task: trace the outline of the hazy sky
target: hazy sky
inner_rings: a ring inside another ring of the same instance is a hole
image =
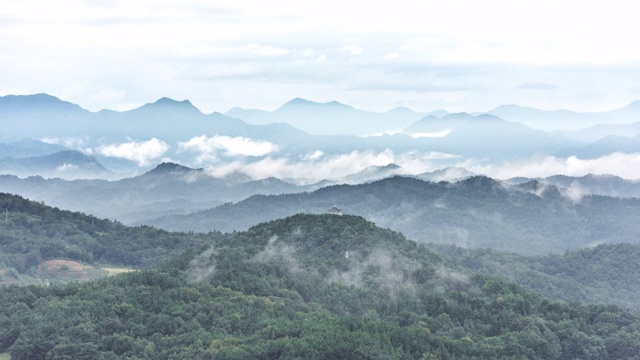
[[[155,0],[143,1],[52,1],[4,0],[0,12],[0,95],[46,92],[95,111],[104,108],[123,110],[133,108],[165,96],[180,100],[189,99],[204,112],[225,111],[232,107],[272,109],[297,96],[320,102],[335,100],[368,110],[383,111],[400,105],[423,111],[445,108],[451,111],[483,111],[508,102],[548,109],[563,108],[584,111],[621,107],[640,97],[640,47],[636,45],[640,27],[633,1],[476,1],[411,1],[405,0],[383,1],[202,1],[192,0],[170,1]]]

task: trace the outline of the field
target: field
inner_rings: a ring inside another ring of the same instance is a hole
[[[107,271],[108,275],[112,276],[115,275],[122,273],[126,273],[128,272],[135,271],[136,270],[128,268],[112,267],[108,267],[102,266],[101,269]]]
[[[66,283],[74,281],[81,282],[94,280],[123,273],[134,271],[134,269],[110,266],[90,265],[71,260],[63,259],[54,259],[43,262],[39,265],[34,273],[30,276],[12,271],[16,276],[8,274],[4,269],[0,269],[0,284],[6,285],[15,284],[27,285],[28,284],[45,284]],[[1,356],[0,360],[4,360]]]

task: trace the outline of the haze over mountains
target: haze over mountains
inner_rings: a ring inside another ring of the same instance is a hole
[[[406,109],[396,109],[382,113],[367,112],[337,102],[319,103],[297,98],[274,111],[232,109],[224,115],[220,113],[204,114],[187,100],[179,101],[165,98],[128,111],[103,110],[94,113],[46,94],[0,97],[0,114],[6,123],[0,138],[0,159],[12,157],[14,165],[5,167],[5,173],[26,176],[34,173],[29,167],[16,165],[20,158],[49,155],[55,151],[76,150],[92,157],[112,174],[87,171],[86,178],[123,178],[141,174],[162,162],[170,161],[194,168],[202,167],[218,178],[238,172],[254,179],[274,177],[314,183],[326,179],[341,179],[369,168],[396,164],[403,169],[402,174],[415,175],[454,166],[500,178],[519,176],[542,177],[556,174],[577,175],[612,173],[627,178],[640,178],[640,174],[632,168],[612,169],[607,157],[615,155],[623,161],[637,162],[634,156],[640,149],[637,135],[640,131],[640,105],[634,103],[622,109],[599,113],[580,114],[563,111],[548,112],[514,106],[500,107],[485,114],[449,113],[439,110],[429,113],[419,113]],[[577,131],[546,132],[553,129],[545,124],[559,124],[565,114]],[[38,148],[17,150],[21,141],[40,140],[59,147],[46,149],[42,143]],[[81,173],[50,172],[39,174],[47,177],[80,178]],[[551,162],[557,169],[553,174],[545,173],[545,164]],[[68,167],[80,167],[74,163],[67,163]],[[52,169],[65,164],[50,165]]]
[[[0,283],[25,285],[89,281],[94,283],[6,289],[0,292],[1,310],[0,350],[20,358],[85,357],[277,358],[286,353],[300,355],[299,347],[338,358],[424,358],[431,354],[469,358],[496,358],[509,347],[517,358],[630,358],[638,354],[637,326],[640,244],[640,185],[632,165],[638,156],[636,124],[600,125],[575,132],[546,131],[491,114],[433,112],[421,115],[405,108],[382,113],[365,112],[336,102],[321,104],[297,98],[273,112],[234,109],[227,114],[203,114],[189,102],[164,98],[131,111],[89,111],[46,95],[0,98],[0,115],[9,120],[0,145],[0,202],[5,218],[0,224]],[[104,264],[139,271],[104,279]],[[635,108],[614,112],[627,122]],[[334,205],[342,209],[342,216],[325,214]],[[317,344],[329,334],[340,334],[335,341]],[[603,173],[608,169],[623,170],[624,177]],[[626,136],[596,133],[624,129]],[[521,110],[500,108],[506,118]],[[555,112],[539,126],[552,127]],[[557,300],[599,305],[568,305]],[[603,118],[592,114],[586,124]],[[61,325],[60,332],[44,329]]]
[[[174,231],[223,231],[244,230],[258,223],[301,213],[322,214],[335,205],[348,214],[359,215],[383,227],[387,227],[401,232],[411,239],[421,242],[445,243],[474,248],[489,248],[526,254],[546,254],[578,249],[604,243],[637,242],[639,229],[637,220],[640,215],[640,199],[623,199],[593,195],[576,198],[574,194],[551,185],[534,181],[516,186],[508,186],[486,177],[476,176],[454,183],[433,183],[411,178],[395,177],[360,185],[342,185],[326,187],[309,193],[278,195],[256,195],[235,204],[228,204],[189,215],[165,217],[143,223]]]

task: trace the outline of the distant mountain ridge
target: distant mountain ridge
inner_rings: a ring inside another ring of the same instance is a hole
[[[509,121],[519,122],[533,128],[549,131],[571,131],[582,130],[595,125],[604,124],[627,124],[640,122],[640,100],[636,100],[622,108],[598,112],[588,112],[582,113],[566,110],[559,110],[549,111],[515,105],[501,105],[496,108],[486,112]]]
[[[300,213],[324,213],[335,204],[347,214],[359,215],[381,226],[396,230],[417,241],[445,243],[474,248],[488,247],[509,252],[544,254],[582,248],[605,242],[638,242],[637,233],[640,229],[637,220],[640,215],[640,199],[621,199],[598,196],[584,196],[578,201],[554,186],[535,182],[514,186],[508,186],[487,177],[476,176],[454,183],[434,183],[412,178],[395,177],[360,185],[334,185],[308,193],[291,194],[274,196],[256,195],[234,204],[227,204],[191,215],[164,217],[143,223],[175,231],[221,231],[244,230],[257,223]]]
[[[505,119],[490,114],[446,113],[439,111],[432,113],[418,113],[406,108],[398,108],[382,113],[368,112],[337,102],[320,103],[297,98],[272,111],[234,109],[225,115],[220,113],[204,114],[187,100],[180,101],[164,98],[128,111],[105,110],[93,112],[45,94],[1,97],[0,112],[5,123],[0,140],[7,145],[26,138],[43,139],[51,143],[64,144],[96,157],[106,167],[117,173],[138,174],[163,161],[179,162],[194,167],[218,166],[231,163],[241,167],[273,159],[293,166],[331,162],[337,155],[384,152],[391,157],[389,161],[404,166],[398,159],[401,154],[425,155],[431,168],[452,167],[469,160],[491,165],[543,155],[566,157],[594,158],[617,152],[634,153],[640,150],[636,137],[605,137],[608,131],[618,133],[630,127],[608,126],[599,141],[590,143],[580,139],[593,136],[593,130],[573,136],[569,133],[551,133],[529,127],[511,118]],[[632,116],[640,105],[634,103],[626,108],[608,112],[606,123],[616,122],[616,116]],[[252,153],[237,152],[236,146],[243,144],[263,146],[268,150]],[[327,130],[332,135],[318,135],[303,126],[313,126]],[[368,162],[350,172],[355,173],[369,166],[379,166],[379,162]],[[505,107],[500,110],[521,111],[513,107]],[[346,170],[334,178],[351,175]],[[265,176],[281,177],[276,172]],[[311,182],[324,180],[316,177]]]
[[[573,195],[577,198],[587,195],[598,195],[622,198],[632,198],[630,197],[640,198],[640,181],[636,180],[628,180],[612,175],[601,175],[589,174],[587,175],[578,177],[562,175],[556,175],[544,178],[533,179],[531,178],[517,178],[506,180],[507,183],[516,184],[521,184],[534,181],[544,184],[549,184],[565,190]]]
[[[244,136],[269,139],[272,135],[279,136],[285,131],[292,136],[301,132],[285,124],[256,126],[223,115],[219,113],[203,114],[187,100],[177,101],[167,98],[162,98],[153,103],[146,104],[138,108],[121,112],[110,110],[104,110],[94,113],[49,95],[39,94],[37,95],[11,96],[0,97],[0,114],[7,120],[4,131],[0,135],[0,141],[14,141],[24,138],[56,138],[88,136],[95,138],[119,139],[127,137],[141,139],[156,137],[169,142],[185,141],[192,137],[202,135],[203,133],[216,134],[220,133],[232,136]]]
[[[318,187],[312,186],[299,186],[274,178],[255,180],[237,173],[225,178],[217,178],[209,175],[205,170],[186,167],[175,163],[166,162],[141,175],[114,181],[96,180],[82,180],[66,181],[59,178],[45,179],[39,175],[21,179],[14,175],[0,175],[0,191],[16,194],[62,208],[94,214],[98,216],[114,219],[127,223],[172,214],[184,214],[217,206],[225,202],[241,200],[255,194],[279,194],[301,192]],[[77,156],[85,156],[77,152]]]
[[[254,124],[262,124],[284,122],[311,134],[322,135],[367,135],[387,132],[391,130],[403,128],[413,122],[418,120],[426,114],[418,113],[407,108],[391,110],[387,112],[379,113],[365,111],[334,101],[323,103],[315,102],[300,98],[295,98],[272,112],[261,110],[247,110],[239,108],[234,108],[225,113],[226,115],[239,118]]]
[[[66,150],[40,156],[33,156],[17,158],[11,157],[7,157],[0,159],[0,174],[9,175],[15,175],[21,177],[35,176],[36,175],[47,177],[62,177],[68,179],[86,179],[110,177],[113,174],[103,166],[99,161],[92,157],[77,151],[71,150]]]
[[[0,159],[8,157],[20,158],[27,157],[48,155],[57,152],[64,151],[69,149],[61,145],[45,143],[41,141],[30,139],[24,139],[7,144],[0,143]]]

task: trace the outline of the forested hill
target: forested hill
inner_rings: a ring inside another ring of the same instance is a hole
[[[136,267],[146,267],[180,254],[186,250],[210,240],[210,238],[220,234],[177,234],[149,227],[127,227],[119,223],[76,212],[72,212],[50,207],[43,204],[27,200],[19,196],[0,193],[0,268],[13,268],[20,273],[27,272],[46,260],[55,259],[69,259],[90,264],[99,262]]]
[[[442,256],[447,264],[474,273],[496,276],[534,290],[545,296],[570,302],[614,304],[637,310],[640,310],[640,249],[640,244],[602,244],[595,247],[566,253],[543,256],[525,256],[501,252],[489,249],[465,249],[455,246],[430,244],[426,246]]]
[[[411,178],[395,177],[366,184],[330,186],[310,193],[269,196],[254,196],[238,203],[222,205],[213,209],[184,216],[163,217],[147,223],[169,230],[190,231],[221,231],[244,230],[255,224],[300,213],[323,213],[335,205],[346,213],[362,216],[380,226],[391,228],[416,241],[444,243],[473,248],[490,248],[526,254],[539,254],[558,253],[603,243],[638,242],[640,229],[640,199],[622,199],[600,196],[573,197],[553,186],[536,182],[510,186],[486,177],[478,176],[455,183],[434,183]]]
[[[640,320],[637,315],[614,306],[584,306],[550,301],[532,292],[497,279],[480,276],[469,277],[449,270],[438,256],[397,233],[379,228],[357,216],[297,215],[212,240],[209,247],[183,255],[158,269],[120,275],[90,283],[45,287],[9,287],[0,292],[0,352],[8,352],[15,359],[106,359],[129,358],[178,359],[383,359],[521,359],[635,359],[640,353]]]

